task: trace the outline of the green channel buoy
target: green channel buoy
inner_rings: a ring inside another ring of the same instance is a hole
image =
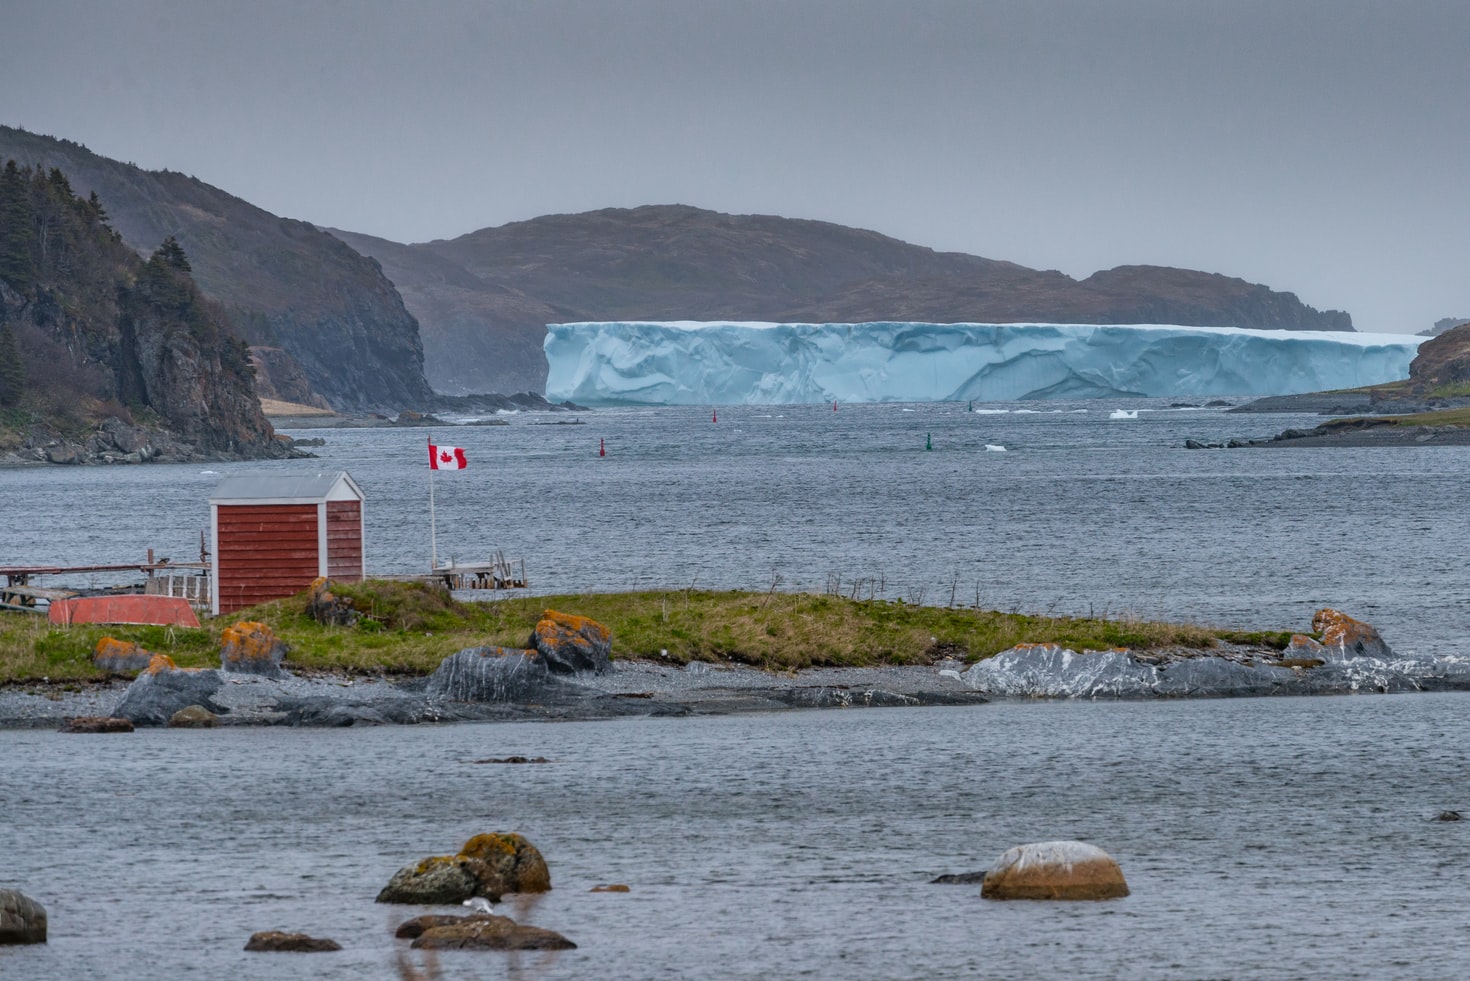
[[[930,433],[926,433],[926,450],[932,451],[932,437]]]

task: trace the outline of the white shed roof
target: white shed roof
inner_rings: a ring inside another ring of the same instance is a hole
[[[316,503],[328,500],[363,500],[366,496],[345,470],[311,475],[257,473],[228,476],[219,483],[208,500],[211,505]]]

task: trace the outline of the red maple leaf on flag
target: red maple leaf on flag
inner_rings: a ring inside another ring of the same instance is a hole
[[[429,462],[431,469],[459,470],[467,467],[467,458],[462,448],[450,446],[437,446],[431,443],[427,446],[429,450]]]

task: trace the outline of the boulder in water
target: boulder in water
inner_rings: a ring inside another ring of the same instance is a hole
[[[538,849],[523,836],[515,833],[480,834],[470,839],[457,855],[431,857],[399,870],[376,898],[377,903],[454,904],[481,895],[497,902],[502,894],[544,892],[551,888],[548,868]]]
[[[221,667],[226,672],[250,674],[273,678],[283,678],[289,676],[280,666],[289,649],[285,642],[275,636],[267,625],[253,621],[240,621],[225,629],[222,634]]]
[[[545,660],[550,671],[562,674],[581,672],[605,673],[610,667],[611,642],[608,628],[590,618],[546,610],[538,622],[528,643],[528,647],[534,648]]]
[[[42,905],[19,891],[10,889],[0,889],[0,945],[18,945],[47,943],[47,912]]]
[[[426,697],[452,701],[475,702],[521,702],[534,700],[544,692],[550,680],[547,663],[535,651],[493,647],[477,647],[462,650],[444,659],[428,680],[425,690]]]
[[[1118,863],[1104,851],[1092,845],[1076,841],[1051,841],[1017,846],[1005,851],[983,878],[981,897],[996,899],[1091,900],[1099,900],[1128,896],[1129,891]]]
[[[428,928],[410,946],[417,949],[555,950],[576,948],[576,944],[555,931],[517,924],[507,917],[492,915],[462,918],[458,923]]]

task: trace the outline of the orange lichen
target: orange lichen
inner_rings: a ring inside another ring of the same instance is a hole
[[[119,640],[109,636],[103,636],[96,643],[93,656],[94,660],[106,657],[127,657],[143,651],[136,642]]]
[[[1313,629],[1321,634],[1323,644],[1330,647],[1350,647],[1359,643],[1372,643],[1381,639],[1375,628],[1368,624],[1353,618],[1335,609],[1325,608],[1315,612],[1312,623]]]
[[[145,671],[151,675],[156,675],[164,672],[177,670],[177,665],[169,655],[153,654]]]
[[[565,614],[549,609],[543,612],[541,620],[537,624],[535,630],[538,638],[549,641],[553,640],[562,632],[586,635],[606,643],[611,636],[607,627],[590,618],[578,615]]]

